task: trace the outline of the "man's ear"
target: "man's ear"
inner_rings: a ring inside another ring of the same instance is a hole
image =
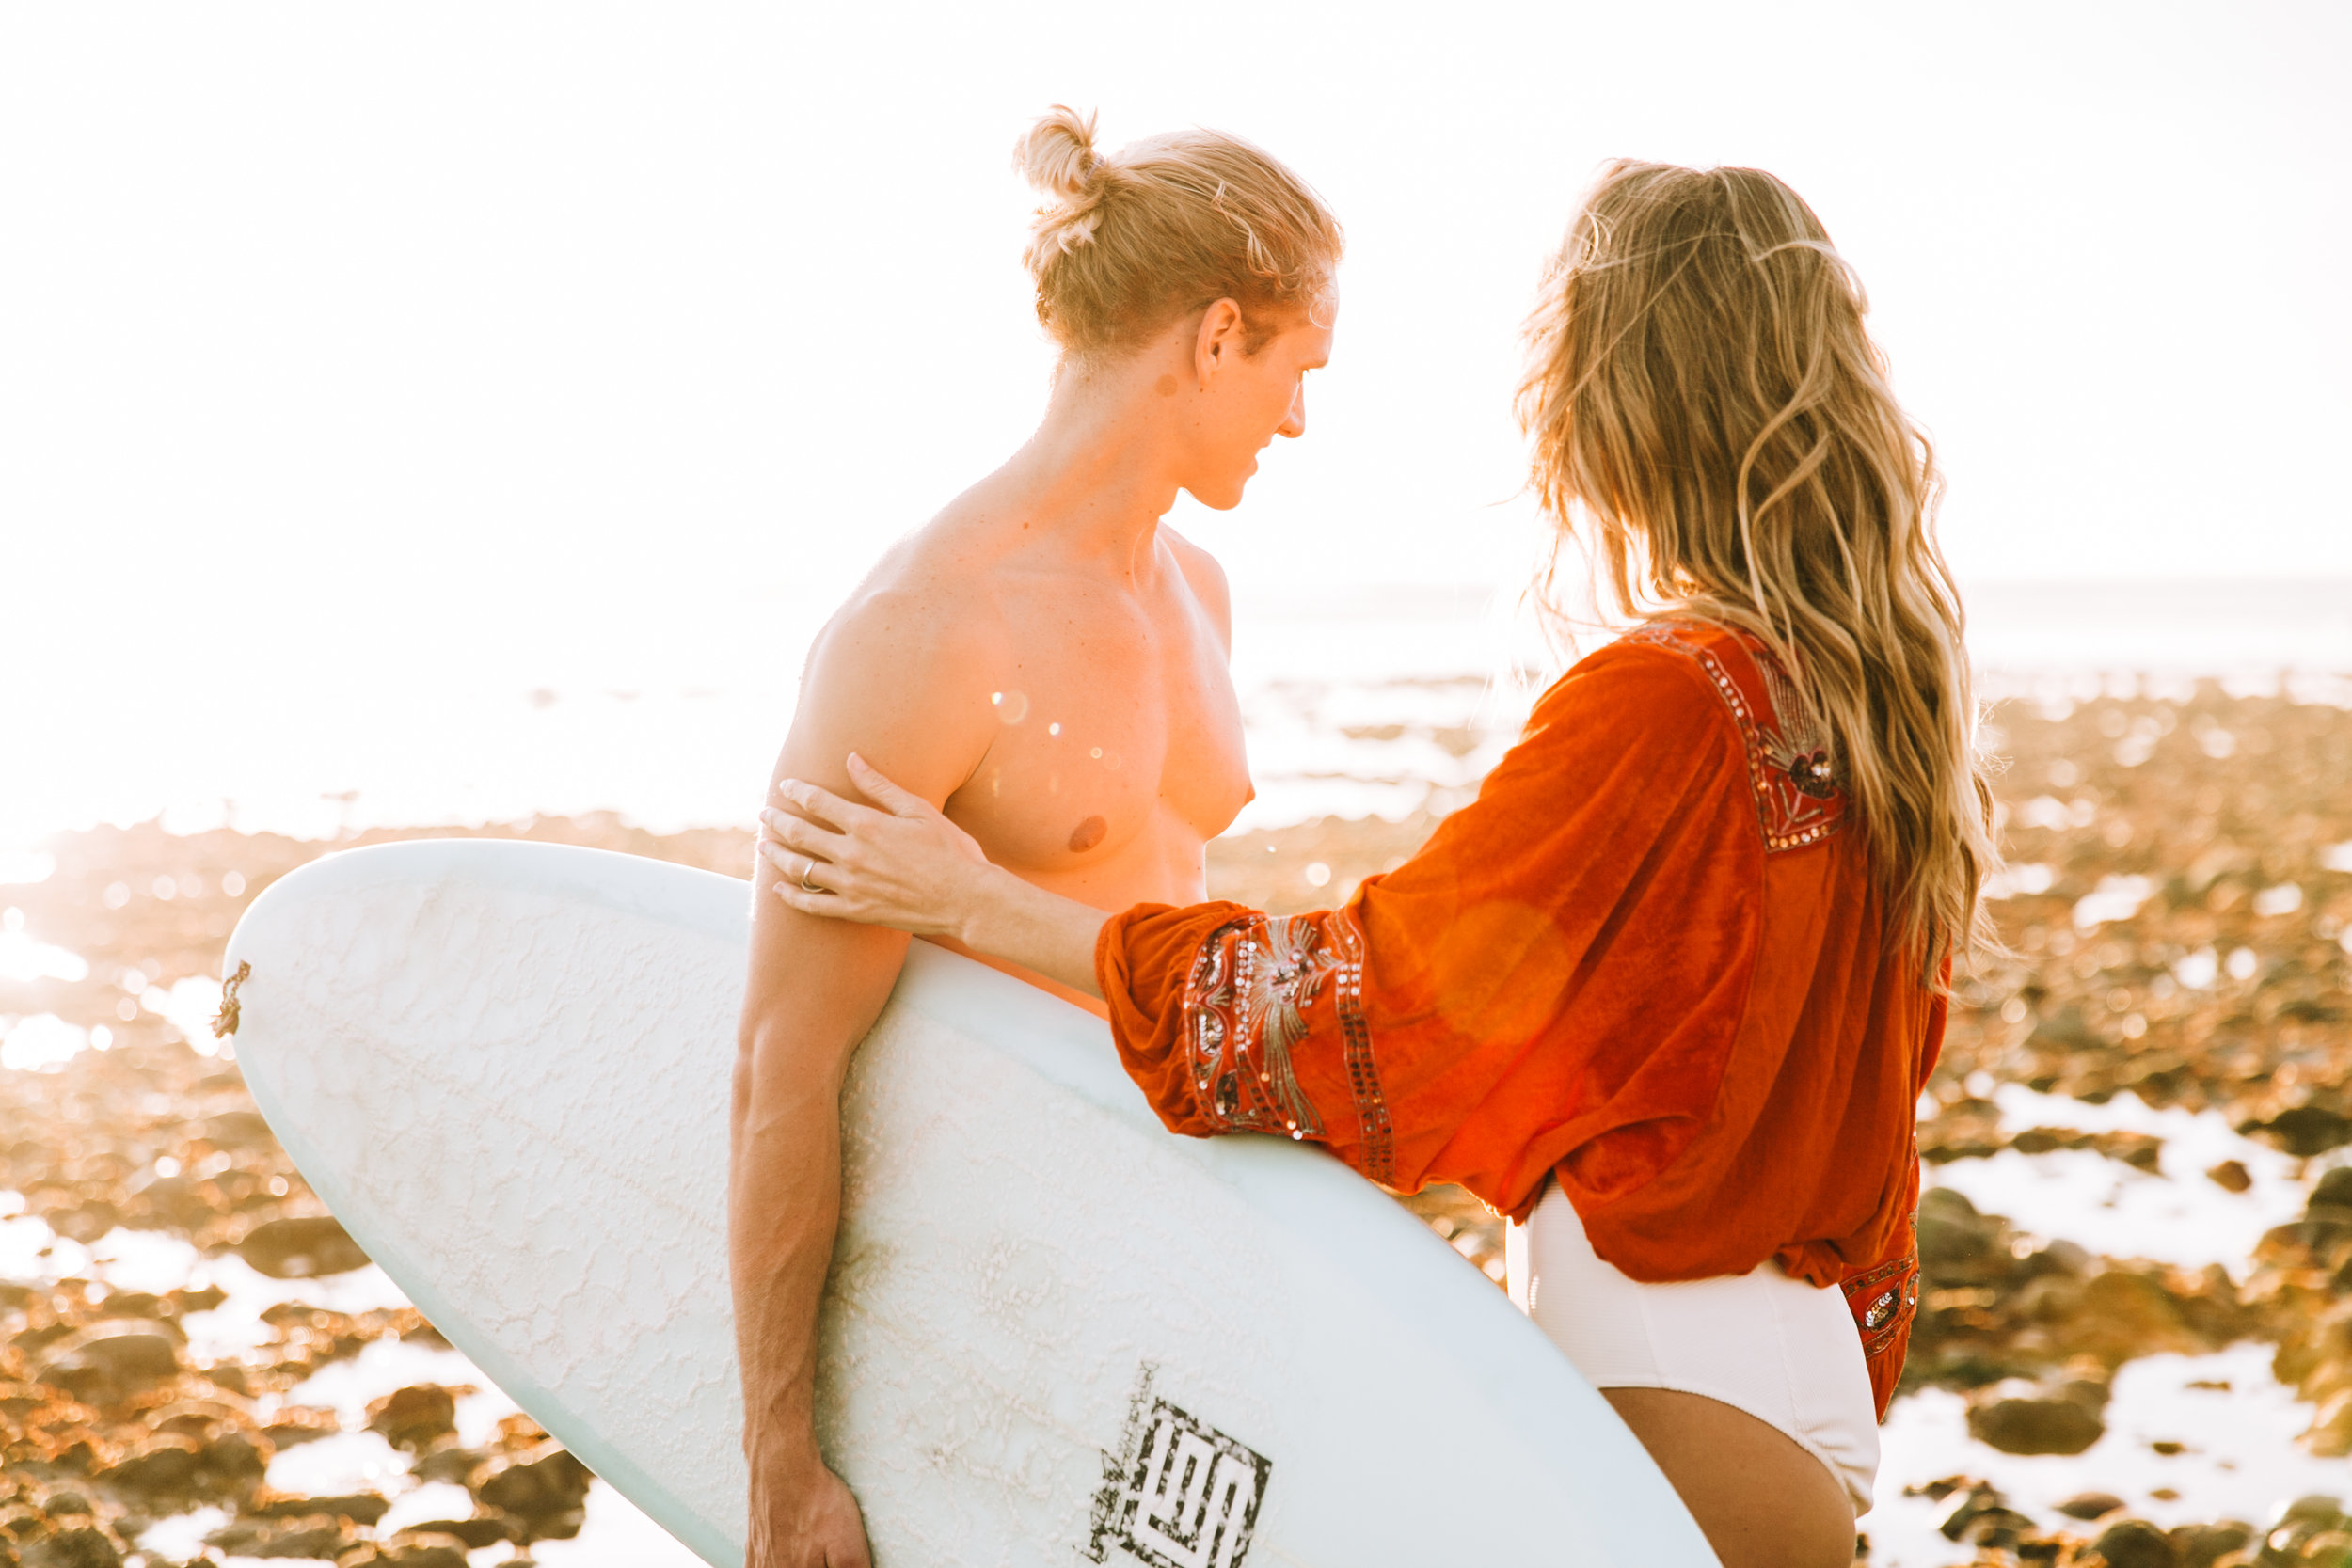
[[[1204,311],[1196,336],[1195,354],[1198,383],[1204,389],[1219,369],[1243,356],[1245,349],[1245,322],[1240,306],[1232,298],[1222,298],[1210,305]]]

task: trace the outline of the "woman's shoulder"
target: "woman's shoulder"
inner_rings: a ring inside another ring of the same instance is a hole
[[[1531,729],[1599,712],[1661,745],[1677,736],[1686,748],[1706,736],[1729,743],[1739,754],[1770,849],[1800,848],[1835,834],[1846,816],[1846,794],[1838,775],[1830,734],[1764,640],[1744,629],[1691,618],[1666,618],[1645,623],[1581,661],[1539,704]]]
[[[1560,710],[1602,708],[1625,711],[1628,718],[1685,726],[1697,718],[1719,714],[1730,721],[1735,711],[1726,699],[1726,661],[1738,661],[1744,652],[1724,629],[1698,623],[1650,622],[1615,639],[1581,658],[1538,701],[1535,711],[1538,721]]]

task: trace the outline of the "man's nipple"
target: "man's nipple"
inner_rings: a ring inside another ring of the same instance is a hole
[[[1104,840],[1107,832],[1107,822],[1100,815],[1089,816],[1073,829],[1068,840],[1070,851],[1082,853],[1094,847]]]

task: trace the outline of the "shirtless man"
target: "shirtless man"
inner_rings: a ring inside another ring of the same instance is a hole
[[[1220,511],[1237,505],[1265,445],[1304,432],[1303,374],[1328,357],[1339,230],[1313,194],[1263,152],[1212,132],[1158,137],[1105,158],[1091,148],[1091,121],[1057,109],[1024,141],[1023,166],[1047,197],[1029,253],[1041,319],[1065,350],[1044,420],[1026,446],[886,556],[815,641],[777,772],[851,793],[842,759],[853,750],[957,821],[993,860],[1043,887],[1107,910],[1205,897],[1205,845],[1251,796],[1232,681],[1228,593],[1216,562],[1161,524],[1180,488]],[[869,1560],[857,1504],[818,1453],[812,1428],[818,1312],[840,1207],[838,1099],[849,1061],[892,991],[909,939],[895,931],[809,917],[767,895],[779,873],[763,861],[734,1089],[730,1240],[751,1481],[749,1568],[863,1568]],[[1016,968],[1023,978],[1099,1011],[1099,1003]]]

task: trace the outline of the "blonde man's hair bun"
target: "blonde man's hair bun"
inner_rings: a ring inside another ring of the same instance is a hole
[[[1038,318],[1069,353],[1089,355],[1137,347],[1170,322],[1224,297],[1233,298],[1253,319],[1249,352],[1292,314],[1311,309],[1329,289],[1343,243],[1339,226],[1317,195],[1277,159],[1239,138],[1202,129],[1151,137],[1106,157],[1094,147],[1096,115],[1056,104],[1015,144],[1015,167],[1045,199],[1036,214],[1023,261],[1036,283]]]
[[[1034,123],[1015,148],[1016,166],[1032,187],[1045,194],[1073,200],[1086,194],[1090,177],[1100,158],[1093,146],[1097,116],[1091,112],[1082,116],[1066,105],[1057,104]]]

